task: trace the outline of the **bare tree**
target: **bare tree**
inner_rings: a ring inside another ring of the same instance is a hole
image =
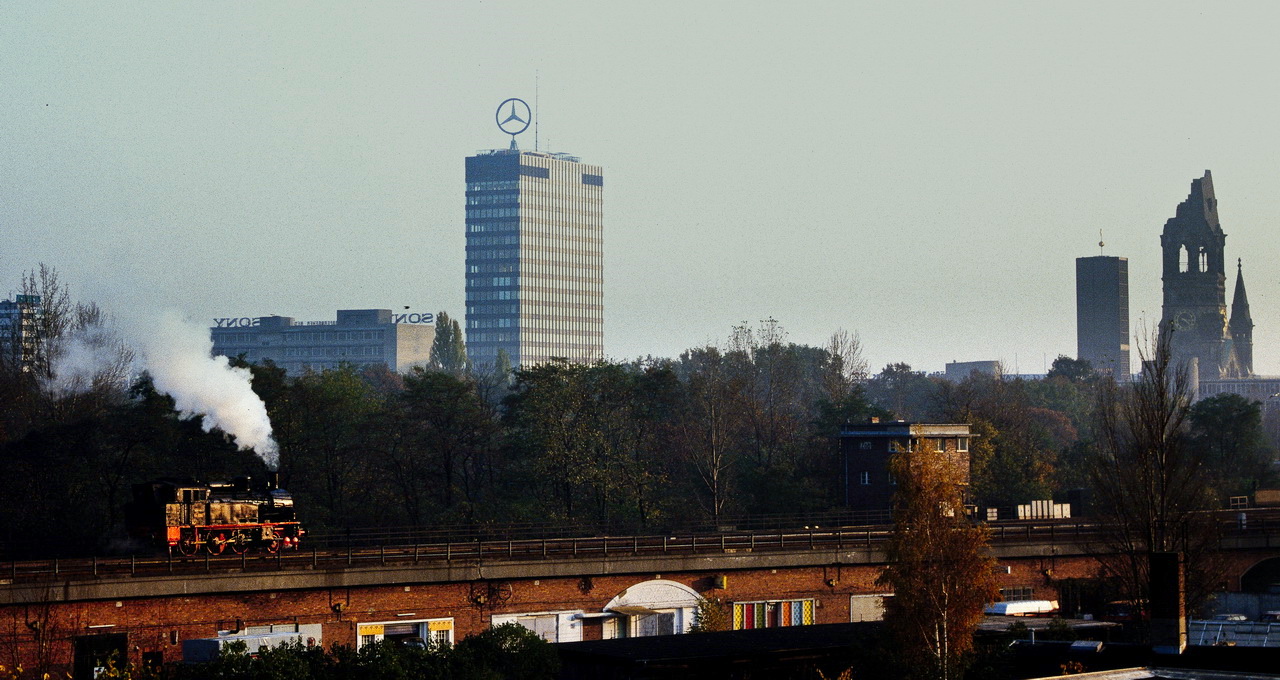
[[[0,412],[0,437],[17,439],[39,423],[63,422],[101,413],[125,398],[134,355],[113,329],[109,316],[93,302],[73,302],[68,290],[51,267],[41,264],[38,268],[23,275],[19,293],[31,304],[31,316],[21,328],[11,327],[8,332],[15,334],[5,344],[10,350],[0,355],[0,391],[4,405]]]
[[[686,352],[681,358],[688,371],[688,405],[675,425],[677,448],[682,459],[695,471],[705,509],[718,522],[730,497],[730,474],[734,465],[733,440],[741,414],[742,386],[731,374],[720,351],[711,346]]]
[[[986,528],[969,522],[962,513],[962,472],[958,462],[926,441],[890,458],[890,468],[899,489],[895,496],[894,531],[886,547],[888,563],[877,582],[893,587],[895,596],[886,600],[885,620],[909,671],[914,677],[947,680],[963,676],[963,660],[973,644],[973,637],[986,605],[1000,596]]]
[[[1187,423],[1191,400],[1187,367],[1172,364],[1167,333],[1139,351],[1144,370],[1131,387],[1103,386],[1100,399],[1098,448],[1089,469],[1097,499],[1095,503],[1110,529],[1108,540],[1111,556],[1102,558],[1104,569],[1116,578],[1127,599],[1145,603],[1149,593],[1148,556],[1154,552],[1182,553],[1187,563],[1187,604],[1192,607],[1204,602],[1219,580],[1218,534],[1210,512],[1214,505],[1212,491],[1205,483],[1206,468],[1197,450],[1190,445]]]
[[[829,338],[824,348],[827,352],[828,358],[823,377],[823,387],[827,398],[834,401],[846,397],[854,387],[868,379],[868,365],[863,355],[863,347],[859,336],[844,329],[838,329]]]

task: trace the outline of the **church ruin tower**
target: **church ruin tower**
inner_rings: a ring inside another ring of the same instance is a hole
[[[1163,312],[1159,330],[1162,338],[1168,334],[1174,365],[1185,365],[1192,359],[1197,359],[1199,380],[1217,380],[1228,375],[1232,368],[1231,337],[1228,331],[1225,292],[1224,254],[1225,236],[1219,223],[1215,196],[1210,172],[1206,170],[1204,177],[1193,180],[1188,198],[1177,206],[1176,215],[1166,222],[1161,239],[1163,254]]]
[[[1252,354],[1252,330],[1254,326],[1251,317],[1242,272],[1242,264],[1238,258],[1238,268],[1229,324],[1231,339],[1233,366],[1232,374],[1227,377],[1244,378],[1253,377]]]

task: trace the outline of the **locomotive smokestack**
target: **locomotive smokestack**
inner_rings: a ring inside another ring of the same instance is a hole
[[[267,486],[268,490],[274,490],[279,488],[279,473],[275,470],[267,472]]]

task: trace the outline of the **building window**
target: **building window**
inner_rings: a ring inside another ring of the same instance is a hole
[[[870,485],[870,471],[864,471],[860,473],[860,483],[863,485]]]
[[[1015,601],[1028,601],[1036,599],[1033,587],[1013,587],[1011,588],[1001,588],[1000,591],[1002,601],[1010,602]]]
[[[358,624],[358,637],[360,646],[386,640],[404,643],[411,643],[417,640],[425,644],[453,644],[453,618],[444,619],[427,619],[408,621],[375,622]]]
[[[904,452],[905,448],[903,444],[900,440],[890,440],[888,444],[888,451],[891,453],[899,453]]]
[[[733,628],[736,630],[804,625],[812,625],[814,621],[814,609],[815,601],[811,599],[733,603]]]
[[[969,452],[969,437],[961,437],[957,439],[957,452]]]

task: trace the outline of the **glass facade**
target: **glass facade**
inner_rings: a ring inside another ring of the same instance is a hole
[[[602,170],[570,156],[517,150],[498,150],[466,158],[466,335],[468,354],[477,366],[492,365],[502,349],[513,366],[529,366],[560,357],[583,363],[603,358]]]

